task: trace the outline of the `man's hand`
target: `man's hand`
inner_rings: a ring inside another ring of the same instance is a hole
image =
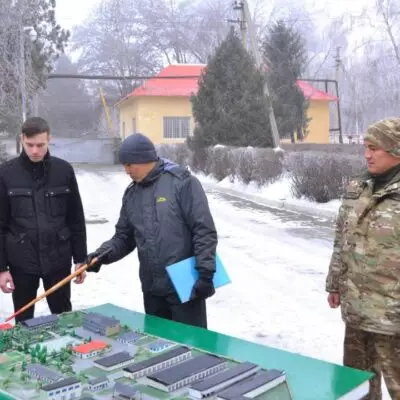
[[[85,281],[86,277],[86,271],[83,271],[81,274],[77,275],[77,276],[74,281],[74,283],[78,284],[82,284]],[[82,266],[86,264],[83,263],[79,263],[75,265],[75,271],[82,267]]]
[[[86,270],[89,272],[99,272],[101,267],[107,256],[108,255],[102,255],[104,256],[100,258]],[[86,264],[90,264],[93,260],[95,258],[97,258],[106,250],[102,249],[104,250],[97,249],[97,250],[93,252],[88,255],[85,261]]]
[[[195,283],[192,290],[190,300],[196,299],[201,299],[205,300],[205,299],[214,295],[215,291],[215,290],[212,279],[200,277]]]
[[[11,293],[13,292],[15,288],[13,280],[11,275],[9,271],[5,271],[0,273],[0,289],[1,289],[3,293]]]
[[[340,295],[339,293],[333,292],[334,293],[329,293],[328,298],[328,302],[330,307],[333,308],[338,308],[340,305],[341,304]]]

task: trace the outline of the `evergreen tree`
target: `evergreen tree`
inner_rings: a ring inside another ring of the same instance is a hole
[[[306,67],[307,58],[304,41],[300,34],[293,28],[288,26],[282,21],[277,21],[269,30],[263,42],[263,51],[268,73],[267,73],[270,86],[271,96],[279,133],[282,138],[286,138],[290,137],[292,142],[296,142],[296,133],[298,140],[303,140],[307,133],[307,129],[309,121],[307,117],[308,101],[297,84]]]
[[[21,94],[20,85],[24,84],[27,97],[27,116],[31,114],[31,100],[38,90],[45,87],[48,73],[52,70],[53,63],[64,50],[65,46],[69,39],[69,32],[62,29],[57,23],[55,14],[56,0],[41,0],[17,1],[0,0],[0,18],[2,22],[0,29],[0,54],[2,65],[2,72],[0,76],[0,130],[5,130],[17,132],[21,123]],[[23,46],[23,50],[25,62],[25,75],[23,75],[20,67],[21,45]],[[30,31],[22,29],[31,27]]]
[[[217,144],[239,146],[272,147],[272,140],[265,97],[263,93],[263,76],[256,68],[254,60],[244,48],[234,31],[231,31],[226,38],[216,50],[215,54],[210,57],[206,68],[199,82],[199,89],[197,95],[191,97],[194,118],[196,122],[194,137],[190,143],[197,148],[203,148]]]

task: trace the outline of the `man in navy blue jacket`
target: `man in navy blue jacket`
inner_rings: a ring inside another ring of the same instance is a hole
[[[144,135],[137,133],[128,137],[121,145],[119,153],[120,161],[132,180],[123,197],[122,207],[114,236],[88,256],[88,262],[105,250],[111,251],[90,270],[98,272],[102,264],[108,264],[118,261],[137,248],[140,264],[139,273],[143,291],[145,313],[196,326],[207,328],[206,299],[216,293],[212,282],[216,264],[217,233],[205,193],[199,181],[187,169],[158,157],[153,143]],[[166,271],[167,266],[193,256],[196,258],[196,267],[199,273],[199,277],[192,290],[191,300],[185,303],[181,303]]]

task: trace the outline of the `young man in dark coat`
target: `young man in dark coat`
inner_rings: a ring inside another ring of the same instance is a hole
[[[76,264],[75,268],[79,268],[87,257],[86,231],[84,213],[75,174],[71,165],[65,161],[50,155],[48,149],[50,137],[50,130],[46,121],[38,116],[26,120],[22,127],[21,140],[23,150],[20,156],[0,165],[0,289],[5,293],[12,293],[14,309],[19,309],[37,296],[37,290],[41,279],[46,290],[71,273],[72,258]],[[51,313],[57,314],[71,311],[71,294],[70,283],[48,296],[47,300]],[[34,306],[16,317],[16,323],[34,317]],[[79,275],[75,282],[83,283],[85,275]]]
[[[215,293],[213,282],[217,242],[217,234],[206,196],[200,182],[184,168],[158,157],[153,143],[144,135],[137,133],[128,137],[121,145],[119,153],[120,161],[133,181],[124,194],[119,218],[114,236],[88,257],[88,262],[105,250],[111,250],[104,259],[88,271],[97,272],[102,264],[108,264],[118,261],[137,248],[140,265],[139,273],[143,291],[145,312],[163,318],[205,328],[207,327],[206,306],[206,299]],[[185,303],[181,303],[166,271],[165,267],[195,255],[199,277],[193,288],[191,300]]]

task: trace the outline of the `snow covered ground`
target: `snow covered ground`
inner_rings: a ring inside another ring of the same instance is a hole
[[[328,309],[324,287],[330,257],[333,235],[332,220],[298,214],[267,207],[215,190],[215,186],[206,184],[209,201],[219,234],[219,253],[231,276],[232,284],[222,288],[208,302],[209,329],[256,342],[336,363],[341,364],[344,327],[340,317],[340,311]],[[87,219],[89,252],[93,250],[112,236],[119,212],[123,191],[129,183],[129,178],[122,172],[120,167],[84,167],[76,169]],[[135,252],[119,262],[102,268],[99,274],[90,273],[84,285],[73,285],[73,307],[78,309],[109,302],[142,312],[143,306],[138,274],[137,256]],[[0,294],[0,316],[5,317],[12,312],[11,296]],[[49,312],[45,301],[36,306],[38,314]]]
[[[232,182],[229,177],[219,182],[213,178],[200,173],[196,175],[204,185],[212,186],[219,189],[223,189],[225,192],[245,198],[271,207],[290,210],[313,216],[320,216],[328,218],[334,218],[337,214],[340,204],[340,200],[334,200],[327,203],[317,203],[303,198],[299,199],[295,198],[292,193],[290,187],[290,178],[284,177],[271,184],[259,187],[253,182],[248,185],[246,185],[237,180]]]

